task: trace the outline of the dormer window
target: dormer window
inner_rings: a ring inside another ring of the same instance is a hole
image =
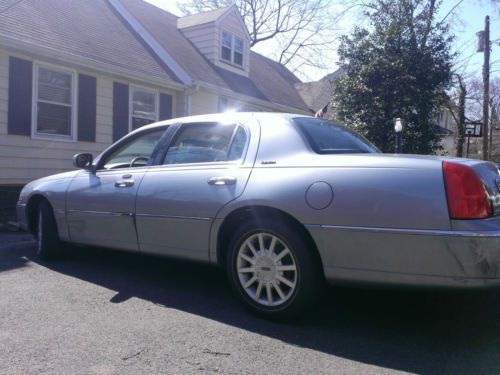
[[[231,63],[238,66],[243,67],[243,59],[244,43],[242,39],[231,33],[223,30],[221,37],[221,58],[223,61]]]

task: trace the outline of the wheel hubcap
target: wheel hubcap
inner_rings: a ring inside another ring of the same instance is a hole
[[[268,306],[277,306],[282,304],[289,300],[295,290],[297,281],[297,267],[293,255],[284,242],[274,235],[269,233],[259,232],[248,237],[239,248],[237,262],[237,271],[240,284],[245,291],[252,299],[260,304]]]

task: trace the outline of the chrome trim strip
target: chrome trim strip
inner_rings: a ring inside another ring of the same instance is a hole
[[[464,231],[442,230],[418,229],[408,229],[392,228],[352,226],[330,225],[324,225],[306,224],[305,226],[309,228],[317,228],[325,230],[355,231],[361,231],[377,233],[399,234],[410,235],[444,236],[465,237],[500,238],[500,231]]]
[[[106,215],[118,217],[125,216],[134,216],[134,214],[133,213],[121,212],[104,212],[100,211],[80,210],[68,210],[67,212],[68,214],[75,213],[81,213],[97,215]]]
[[[150,214],[136,214],[136,217],[141,217],[160,218],[170,219],[189,220],[195,220],[208,221],[212,220],[212,218],[200,217],[190,217],[182,216],[168,215],[164,215],[154,214],[156,215]]]

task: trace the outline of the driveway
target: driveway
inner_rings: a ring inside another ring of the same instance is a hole
[[[34,255],[34,242],[27,234],[0,234],[0,374],[54,373],[61,374],[146,374],[161,373],[178,374],[201,373],[262,374],[392,373],[397,372],[428,373],[500,373],[500,292],[475,293],[352,289],[343,287],[330,288],[320,306],[307,316],[293,324],[272,323],[252,316],[232,296],[223,271],[212,266],[86,247],[74,248],[62,259],[48,263],[37,261]]]

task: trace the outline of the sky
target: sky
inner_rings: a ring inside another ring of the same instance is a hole
[[[490,39],[497,42],[492,45],[492,50],[490,59],[491,63],[491,77],[500,77],[500,16],[499,12],[500,4],[500,0],[463,0],[455,12],[456,16],[451,19],[453,31],[456,37],[453,48],[460,54],[457,59],[460,63],[461,69],[461,73],[465,72],[467,76],[474,76],[481,77],[483,58],[483,53],[475,53],[475,36],[476,32],[484,29],[484,20],[486,15],[490,15]],[[316,69],[311,68],[299,76],[303,81],[317,80],[336,69],[337,56],[333,48],[329,58],[332,62],[328,70]],[[178,16],[182,15],[177,6],[178,1],[174,0],[145,0]],[[271,56],[274,47],[272,42],[264,43],[255,45],[254,50],[264,55]],[[444,17],[449,11],[460,0],[444,0],[440,10],[441,17]],[[347,17],[342,23],[342,31],[338,34],[348,34],[354,23],[352,18]],[[493,1],[497,3],[497,10],[494,9]]]

